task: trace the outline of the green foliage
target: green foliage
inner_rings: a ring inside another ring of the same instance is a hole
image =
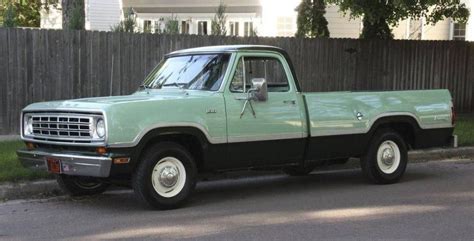
[[[0,26],[3,26],[3,23],[4,13],[6,9],[6,3],[1,0],[0,1]]]
[[[169,34],[179,34],[179,23],[178,19],[176,15],[172,14],[171,16],[164,19],[165,23],[165,27],[162,33]]]
[[[469,114],[471,115],[462,115],[457,119],[455,128],[454,133],[454,134],[458,136],[458,142],[459,146],[474,146],[474,114]]]
[[[85,29],[85,11],[84,6],[85,8],[84,0],[62,0],[62,14],[63,20],[62,27],[64,30],[68,29],[77,30],[81,30]]]
[[[169,17],[160,19],[160,23],[161,23],[159,27],[155,29],[155,33],[160,34],[179,34],[179,23],[178,19],[176,15],[173,14]],[[162,29],[161,27],[164,22],[164,28]]]
[[[40,27],[40,23],[41,19],[40,11],[42,6],[42,4],[40,0],[37,0],[33,1],[28,1],[22,2],[24,1],[15,2],[14,5],[17,13],[16,17],[18,25],[18,26],[27,27]]]
[[[217,9],[214,17],[211,23],[212,36],[213,35],[220,36],[224,36],[227,34],[226,23],[227,19],[226,12],[226,6],[221,2]]]
[[[69,28],[67,29],[77,30],[81,30],[85,29],[85,17],[83,1],[78,1],[74,6],[71,12],[71,15],[69,21]],[[82,2],[82,4],[80,3],[81,2]]]
[[[326,12],[326,5],[324,0],[303,0],[298,7],[297,28],[296,37],[329,37],[328,22],[324,15]]]
[[[111,31],[116,32],[127,32],[131,33],[135,32],[136,28],[136,19],[132,9],[130,8],[125,12],[124,13],[124,19],[119,22],[118,24],[111,27]]]
[[[15,9],[13,5],[14,4],[8,4],[4,12],[3,19],[3,26],[6,27],[15,27],[17,26],[16,13]]]
[[[22,167],[16,155],[16,150],[25,147],[24,143],[20,141],[8,141],[4,142],[0,142],[0,182],[10,181],[29,180],[47,178],[53,177],[46,172],[42,171],[35,171]]]
[[[337,4],[342,12],[350,14],[354,18],[364,17],[364,28],[360,38],[376,39],[389,39],[394,38],[389,28],[395,26],[402,20],[409,18],[416,19],[425,18],[427,23],[432,24],[451,17],[454,21],[464,23],[468,20],[469,12],[465,4],[459,2],[460,0],[443,1],[435,0],[420,0],[416,1],[412,0],[359,0],[327,0],[328,3]]]
[[[0,15],[2,15],[1,20],[1,24],[7,27],[14,27],[18,26],[23,27],[40,27],[41,16],[40,15],[40,11],[43,5],[42,0],[33,0],[29,1],[23,0],[19,0],[15,1],[11,0],[9,1],[5,1],[0,4]]]

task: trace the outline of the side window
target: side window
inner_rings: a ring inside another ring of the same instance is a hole
[[[230,90],[233,92],[244,92],[251,87],[251,80],[255,78],[264,78],[267,82],[269,92],[285,92],[289,90],[289,85],[287,76],[284,68],[281,62],[277,58],[269,57],[242,57],[239,61],[230,86]]]

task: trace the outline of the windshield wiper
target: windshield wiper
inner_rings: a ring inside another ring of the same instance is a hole
[[[173,82],[171,83],[162,84],[160,87],[167,86],[175,86],[181,89],[182,89],[188,84],[182,83]]]

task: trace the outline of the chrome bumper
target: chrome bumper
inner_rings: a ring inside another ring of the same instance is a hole
[[[37,150],[33,150],[19,149],[17,154],[23,166],[32,169],[47,170],[46,157],[58,159],[61,161],[61,174],[79,176],[102,177],[109,177],[112,161],[111,157],[104,157],[88,155],[51,152]]]

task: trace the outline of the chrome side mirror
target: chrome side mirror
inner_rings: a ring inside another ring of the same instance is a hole
[[[252,89],[249,90],[252,94],[253,99],[257,101],[266,101],[268,98],[268,92],[267,83],[265,79],[263,78],[253,78],[251,81],[252,85]]]

